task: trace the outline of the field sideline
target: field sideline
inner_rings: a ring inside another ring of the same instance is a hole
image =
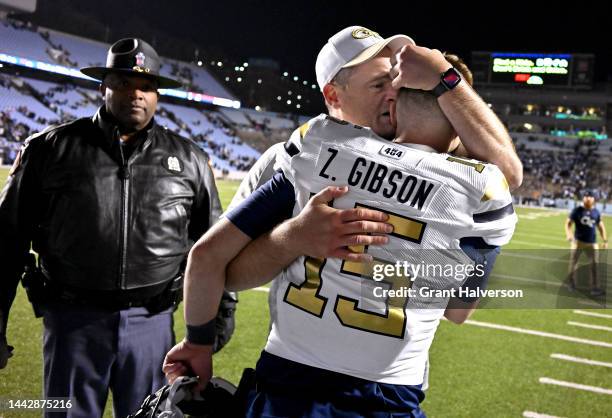
[[[531,416],[535,413],[559,417],[610,417],[612,406],[612,309],[483,309],[476,312],[469,323],[458,326],[445,321],[441,323],[430,352],[430,388],[423,406],[429,417],[512,417]],[[35,319],[21,286],[11,313],[8,334],[9,342],[16,346],[14,356],[5,370],[0,371],[0,398],[20,399],[41,397],[41,321]],[[267,293],[261,290],[241,292],[235,335],[227,347],[215,357],[215,373],[237,383],[243,368],[253,366],[265,342],[268,326]],[[526,249],[539,250],[551,248],[561,250],[567,247],[562,225],[567,213],[523,208],[518,208],[520,221],[512,242],[506,247],[508,256],[500,255],[501,267],[494,272],[513,286],[526,278],[525,263],[510,256],[511,250]],[[236,182],[219,181],[218,185],[223,205],[227,206],[236,187]],[[182,313],[180,309],[175,316],[175,328],[178,340],[184,336]],[[18,413],[0,410],[0,417],[39,416],[35,413]],[[605,219],[607,230],[612,234],[612,217]],[[7,169],[1,169],[0,180],[3,184]],[[107,406],[106,417],[112,416]]]

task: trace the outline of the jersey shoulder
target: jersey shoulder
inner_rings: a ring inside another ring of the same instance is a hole
[[[456,185],[472,193],[478,194],[483,201],[493,200],[503,196],[509,195],[509,186],[505,177],[501,171],[496,165],[473,159],[463,158],[448,154],[442,153],[427,153],[419,165],[422,169],[436,174],[442,178],[452,179]]]
[[[321,114],[305,123],[295,130],[291,137],[291,141],[301,149],[300,144],[327,141],[344,140],[356,137],[372,137],[374,135],[370,128],[360,126],[325,114]]]

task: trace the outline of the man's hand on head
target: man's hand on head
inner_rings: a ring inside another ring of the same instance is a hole
[[[408,44],[401,48],[396,54],[391,57],[391,65],[390,76],[392,80],[392,85],[395,89],[404,88],[416,89],[429,91],[435,88],[440,81],[440,77],[442,73],[450,68],[451,64],[447,61],[439,50],[422,47]]]
[[[393,231],[392,225],[385,223],[388,219],[388,215],[383,212],[363,208],[345,209],[336,209],[329,206],[329,202],[349,192],[347,187],[327,187],[311,198],[300,214],[290,221],[289,232],[292,236],[290,241],[295,247],[293,251],[297,254],[320,258],[332,257],[355,261],[368,262],[372,259],[370,255],[351,251],[347,246],[360,245],[385,245],[388,241],[388,236],[371,234],[386,234]]]

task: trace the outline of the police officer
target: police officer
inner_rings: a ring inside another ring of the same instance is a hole
[[[144,397],[165,384],[161,366],[165,354],[174,344],[172,313],[180,299],[184,261],[190,247],[218,218],[221,208],[207,154],[194,143],[156,124],[154,117],[158,100],[158,88],[179,87],[179,82],[159,75],[160,59],[153,47],[140,39],[123,39],[110,46],[105,67],[83,68],[83,73],[100,81],[104,103],[94,116],[51,127],[29,139],[17,159],[0,197],[0,368],[5,366],[12,350],[5,339],[8,314],[25,264],[29,264],[26,286],[31,300],[44,317],[44,397],[72,397],[73,403],[66,416],[93,417],[102,415],[109,388],[113,393],[114,415],[122,417],[137,409]],[[30,244],[39,255],[39,268],[27,262]]]

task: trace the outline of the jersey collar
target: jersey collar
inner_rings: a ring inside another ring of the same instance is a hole
[[[418,150],[433,153],[437,153],[437,151],[433,148],[429,146],[424,144],[406,143],[401,143],[401,145]]]

